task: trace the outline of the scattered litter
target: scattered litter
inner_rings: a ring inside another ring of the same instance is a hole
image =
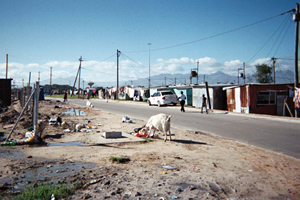
[[[138,137],[147,137],[148,135],[149,134],[137,133],[133,133],[132,132],[133,136]]]
[[[75,129],[80,130],[83,128],[84,128],[86,127],[82,124],[76,124],[75,127]]]
[[[182,158],[178,156],[174,156],[175,159],[182,159]]]
[[[162,174],[167,174],[167,171],[163,171]]]
[[[51,196],[51,200],[55,200],[55,197],[53,193]]]
[[[134,132],[137,133],[143,128],[141,127],[140,128],[136,128],[135,127]]]
[[[217,168],[216,162],[215,164],[213,161],[212,165],[213,163],[213,166]]]
[[[27,132],[26,131],[25,136],[26,140],[25,138],[24,142],[33,142],[34,140],[35,134],[32,130],[32,132]]]
[[[148,134],[144,133],[145,132],[141,129],[143,128],[138,128],[139,130],[137,133],[135,128],[134,131],[136,132],[131,134],[134,136],[137,137],[148,137]]]
[[[253,172],[253,170],[248,170],[248,172]]]
[[[90,125],[85,127],[88,127],[86,128],[93,129],[97,129],[97,126],[95,125]]]
[[[59,116],[57,117],[51,117],[49,121],[49,125],[61,125],[62,124],[62,120]]]
[[[178,196],[174,195],[172,195],[171,198],[174,199],[178,199]]]
[[[13,142],[5,142],[4,141],[3,146],[12,146],[16,145],[16,142],[12,141]]]
[[[34,132],[26,132],[25,135],[26,138],[29,138],[33,136],[34,138],[35,134]]]
[[[177,169],[178,168],[168,165],[170,166],[163,166],[164,169],[171,170]]]
[[[70,126],[67,122],[63,121],[61,125],[65,128]]]
[[[6,129],[12,128],[14,125],[15,124],[10,124],[8,125],[4,125],[3,128]]]
[[[71,132],[71,130],[70,129],[67,129],[63,130],[63,132]]]
[[[132,119],[131,121],[130,119],[126,114],[126,116],[122,118],[122,122],[125,123],[132,123]]]

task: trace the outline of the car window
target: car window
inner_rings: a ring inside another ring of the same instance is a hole
[[[160,91],[159,93],[158,91],[156,96],[161,96]]]
[[[162,95],[172,95],[174,94],[170,91],[171,92],[168,91],[166,92],[162,92]]]

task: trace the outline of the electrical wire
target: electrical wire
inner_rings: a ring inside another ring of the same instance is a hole
[[[253,56],[245,63],[249,63],[262,49],[266,46],[276,33],[283,24],[284,21],[285,23],[285,19],[276,30],[267,41]]]
[[[220,33],[210,36],[206,37],[196,40],[184,43],[161,48],[137,51],[127,52],[125,53],[139,53],[156,51],[168,49],[173,48],[190,44],[206,40],[213,38],[230,33],[236,31],[252,26],[258,24],[272,19],[283,15],[292,11],[294,11],[294,9],[289,11],[288,11],[265,19],[243,26],[233,29]]]
[[[278,47],[273,56],[274,58],[275,56],[275,55],[279,49],[279,48],[281,45],[286,36],[289,29],[292,23],[291,21],[290,24],[288,28],[287,28],[285,33]]]
[[[123,57],[128,59],[139,65],[143,67],[146,67],[142,65],[134,60],[123,53],[120,55],[123,56]],[[131,65],[128,66],[131,67],[136,71],[142,76],[145,76],[138,71],[140,70],[138,70],[134,67]]]
[[[276,44],[283,31],[287,24],[289,20],[288,19],[289,16],[287,16],[285,25],[283,27],[276,40],[274,43],[274,44],[270,50],[266,57],[268,57],[271,52]],[[288,30],[290,26],[286,29],[286,33],[287,33],[287,29]],[[280,43],[278,48],[279,48],[281,43]],[[285,36],[284,34],[284,36],[283,39]],[[274,58],[274,55],[273,56]]]

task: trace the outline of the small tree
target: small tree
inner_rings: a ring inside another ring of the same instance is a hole
[[[256,69],[256,72],[254,76],[255,76],[256,80],[260,83],[269,83],[273,82],[272,73],[272,67],[270,67],[270,66],[266,64],[260,64],[262,65],[257,64],[259,65],[255,65]]]

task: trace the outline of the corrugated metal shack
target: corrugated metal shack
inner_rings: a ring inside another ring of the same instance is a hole
[[[251,113],[262,114],[277,115],[282,116],[284,112],[284,109],[288,109],[284,105],[284,101],[286,101],[290,109],[294,110],[293,98],[287,96],[287,92],[288,86],[293,86],[293,83],[289,84],[258,84],[255,83],[251,84],[246,84],[246,85],[227,87],[223,89],[226,91],[227,99],[227,105],[228,111],[239,113]],[[289,115],[287,110],[285,110],[285,115],[287,116]]]
[[[228,87],[230,85],[228,84],[217,84],[215,85],[208,85],[208,89],[210,97],[211,109],[227,110],[226,97],[226,91],[223,90],[224,87]],[[200,84],[202,85],[197,85],[192,88],[193,103],[192,105],[197,108],[203,107],[202,106],[202,97],[203,93],[206,97],[208,97],[205,84]]]

